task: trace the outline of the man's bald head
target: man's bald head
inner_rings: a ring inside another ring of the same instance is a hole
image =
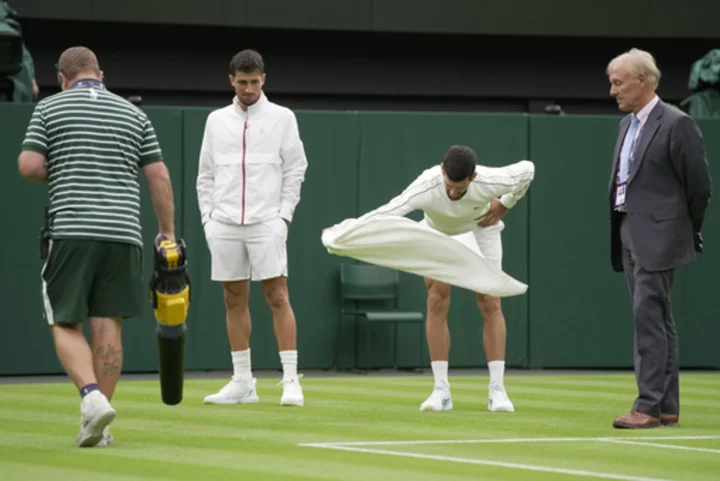
[[[61,55],[57,65],[58,71],[64,78],[62,80],[63,88],[65,88],[65,83],[71,84],[79,78],[96,78],[102,81],[102,75],[96,55],[90,49],[80,46],[75,46],[65,50]]]

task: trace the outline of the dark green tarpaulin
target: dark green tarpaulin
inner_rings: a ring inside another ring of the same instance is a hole
[[[30,102],[34,101],[33,94],[34,64],[31,54],[25,46],[23,41],[23,49],[21,71],[9,77],[13,85],[12,102]],[[21,27],[18,18],[18,13],[4,1],[0,1],[0,22],[5,30],[11,30],[22,35]]]
[[[703,57],[694,63],[691,70],[688,87],[691,91],[695,92],[691,98],[688,113],[693,117],[698,118],[702,117],[704,118],[713,117],[720,118],[720,49],[714,49],[709,52]]]

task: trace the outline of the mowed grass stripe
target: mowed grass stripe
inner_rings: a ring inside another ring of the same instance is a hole
[[[388,422],[379,423],[371,412],[357,417],[343,416],[339,418],[331,416],[323,423],[309,424],[300,419],[274,420],[249,420],[252,422],[189,422],[184,419],[169,421],[151,413],[143,419],[128,415],[119,417],[113,425],[114,432],[121,434],[136,431],[142,435],[149,430],[162,438],[167,432],[170,437],[192,435],[220,439],[233,439],[276,440],[281,435],[296,442],[337,442],[362,440],[377,441],[391,441],[429,439],[488,439],[567,436],[574,437],[580,432],[585,436],[634,436],[634,431],[611,430],[612,413],[590,414],[570,417],[561,412],[550,416],[542,416],[535,412],[508,414],[488,413],[484,416],[462,415],[458,416],[456,412],[442,413],[421,413],[411,416],[400,415]],[[28,411],[2,412],[4,430],[24,432],[26,422],[43,425],[64,426],[58,433],[73,434],[77,429],[77,417],[67,414],[61,415]],[[709,425],[720,426],[720,419],[716,415],[712,419],[699,415],[686,416],[682,431],[671,428],[647,431],[647,436],[700,435],[709,433],[703,426]],[[366,423],[371,418],[374,424],[363,426],[362,430],[357,429],[358,424]],[[715,433],[720,434],[719,428]]]
[[[576,377],[539,376],[505,376],[505,383],[508,389],[527,388],[547,388],[551,386],[555,388],[581,391],[611,393],[623,393],[629,390],[637,390],[634,375],[628,375],[615,378],[611,380],[597,380],[590,377]],[[720,375],[699,375],[681,375],[681,393],[716,395],[720,392]],[[373,382],[376,386],[389,385],[398,388],[417,388],[418,382],[427,389],[432,389],[432,378],[415,378],[401,377],[395,378],[390,377],[386,378],[379,378]],[[489,377],[451,376],[449,378],[453,392],[458,389],[487,389]],[[314,378],[314,382],[320,383],[324,382]],[[329,381],[326,385],[333,386]]]
[[[587,406],[577,402],[559,403],[549,407],[547,402],[534,402],[532,407],[516,413],[488,413],[485,401],[465,403],[458,401],[456,410],[445,413],[418,413],[416,402],[407,407],[379,406],[350,402],[338,394],[336,401],[322,399],[317,406],[312,404],[300,409],[258,405],[236,406],[186,406],[167,407],[158,403],[139,403],[128,400],[117,402],[118,418],[116,425],[143,428],[157,424],[157,419],[168,417],[176,424],[197,426],[202,429],[210,426],[224,428],[235,425],[241,426],[245,430],[252,428],[263,428],[272,423],[283,423],[282,429],[306,431],[307,424],[347,434],[354,423],[370,418],[382,423],[369,427],[371,435],[386,437],[399,436],[403,439],[418,435],[418,427],[450,427],[458,432],[482,433],[481,437],[485,437],[485,431],[494,424],[505,426],[526,426],[533,423],[561,426],[566,422],[574,423],[580,418],[592,414],[603,421],[610,415],[605,404]],[[38,415],[49,422],[63,419],[70,424],[77,424],[76,401],[48,405],[45,398],[25,401],[22,407],[42,409],[42,414],[31,411],[24,412],[12,407],[19,404],[0,402],[0,416],[29,419]]]
[[[125,393],[115,403],[130,413],[144,416],[150,413],[154,416],[166,411],[183,418],[197,418],[202,419],[208,416],[231,419],[248,415],[256,416],[258,411],[263,411],[265,415],[282,415],[295,408],[280,408],[277,404],[279,400],[261,399],[261,404],[249,406],[202,406],[193,404],[190,400],[185,400],[182,405],[170,407],[161,404],[155,395],[142,395],[143,401],[134,401],[138,396]],[[350,402],[344,386],[335,393],[327,393],[308,399],[306,407],[314,407],[322,410],[301,409],[299,415],[322,420],[332,413],[344,414],[352,418],[367,410],[389,413],[387,417],[391,418],[402,412],[416,412],[424,397],[416,398],[404,397],[402,402],[389,402],[386,398],[372,396],[362,397],[353,394]],[[599,413],[611,410],[624,411],[634,396],[622,397],[605,402],[588,404],[586,400],[556,396],[554,390],[548,389],[543,395],[524,393],[512,396],[519,413],[531,410],[537,414],[550,415],[555,411],[578,413],[588,411]],[[46,410],[64,412],[79,401],[77,395],[62,398],[69,406],[62,406],[57,396],[48,391],[40,395],[26,395],[22,389],[17,392],[3,392],[0,396],[0,407],[11,408],[21,402],[25,405],[42,407]],[[455,413],[465,411],[486,412],[486,400],[484,396],[453,396],[456,407]],[[715,404],[704,401],[696,402],[692,396],[683,396],[682,405],[700,408],[708,416],[713,416]],[[47,403],[48,396],[52,396],[57,402]],[[132,390],[132,383],[126,383],[127,390]],[[207,414],[214,409],[212,416]]]
[[[333,403],[342,399],[346,409],[361,409],[375,404],[375,408],[384,410],[389,407],[408,408],[418,407],[431,391],[427,390],[415,392],[403,390],[389,391],[360,387],[356,388],[344,386],[333,391],[329,388],[321,389],[311,385],[305,389],[306,405],[313,405],[317,407],[331,408]],[[582,398],[604,400],[597,405],[608,404],[604,401],[630,404],[636,395],[636,390],[627,390],[622,393],[613,394],[601,392],[579,391],[549,387],[542,388],[508,387],[508,392],[517,409],[528,407],[528,402],[542,400],[543,406],[535,406],[556,409],[563,407],[573,411],[585,410],[585,405]],[[146,402],[150,408],[161,402],[158,386],[155,391],[143,389],[140,394],[133,386],[131,381],[119,387],[114,403],[129,400]],[[720,394],[720,390],[715,393],[681,392],[681,404],[684,408],[689,407],[713,412]],[[452,387],[453,402],[457,405],[464,404],[481,407],[487,404],[487,389],[469,392],[456,389]],[[21,399],[25,402],[46,402],[47,396],[55,394],[48,392],[30,394],[22,390],[0,392],[0,404],[5,401],[11,402]],[[188,407],[201,406],[205,392],[188,386],[184,391],[183,403],[171,408],[181,410]],[[264,393],[259,389],[260,406],[279,405],[281,392]],[[75,396],[63,396],[67,400],[79,398]],[[350,395],[353,402],[346,402]],[[622,408],[622,404],[617,404],[617,408]]]
[[[349,481],[366,481],[370,479],[401,479],[427,481],[438,479],[433,475],[414,468],[413,460],[407,459],[390,467],[376,466],[356,456],[352,459],[325,451],[299,448],[294,445],[274,447],[272,455],[267,454],[267,445],[237,442],[225,449],[216,449],[153,444],[134,439],[132,444],[128,441],[111,447],[80,451],[80,457],[92,458],[95,463],[126,472],[151,473],[167,467],[164,476],[171,474],[173,479],[199,479],[203,478],[238,479],[239,474],[245,479],[341,479]],[[31,434],[14,435],[12,441],[0,439],[0,445],[13,447],[20,452],[23,447],[31,447],[43,454],[39,458],[46,459],[64,451],[63,444],[68,443],[65,437]],[[469,481],[474,478],[462,474],[448,478],[454,481]]]
[[[249,422],[261,412],[264,420],[269,416],[283,419],[291,413],[293,419],[304,418],[309,421],[321,421],[332,414],[344,415],[352,417],[356,414],[362,416],[364,412],[373,412],[383,420],[391,421],[398,415],[418,415],[418,407],[424,397],[401,403],[384,403],[371,396],[365,400],[353,395],[350,402],[346,393],[331,394],[309,400],[304,408],[282,407],[275,403],[248,405],[204,406],[185,403],[178,406],[166,406],[158,402],[135,401],[131,398],[125,398],[114,402],[117,409],[138,417],[154,417],[158,415],[171,415],[178,419],[208,422],[212,419],[221,422],[247,417]],[[585,404],[577,399],[569,399],[565,402],[557,400],[550,401],[547,399],[562,399],[549,396],[516,399],[516,404],[523,407],[523,411],[540,411],[585,412],[594,410],[599,413],[608,408],[608,403]],[[0,409],[15,409],[21,400],[23,406],[40,408],[59,413],[77,409],[78,399],[48,404],[45,396],[24,398],[22,393],[13,393],[0,398]],[[505,413],[488,413],[486,397],[468,397],[459,396],[454,398],[457,407],[455,411],[446,414],[453,416],[474,416],[480,413],[501,417]],[[625,400],[617,400],[618,407],[625,405]],[[431,416],[435,413],[421,413],[420,416]]]
[[[82,481],[97,481],[100,474],[103,481],[142,481],[150,479],[143,475],[126,475],[116,474],[79,468],[73,469],[60,466],[46,465],[42,465],[35,460],[32,464],[24,464],[2,460],[4,455],[0,454],[0,472],[4,481],[32,481],[44,479]],[[163,477],[152,477],[153,481],[174,481],[173,478]]]
[[[384,411],[393,410],[416,410],[428,393],[424,392],[416,397],[410,394],[403,394],[401,398],[372,395],[362,395],[353,391],[349,392],[343,384],[335,392],[317,393],[314,397],[311,389],[307,390],[306,407],[313,407],[346,411],[373,409]],[[185,397],[181,405],[169,407],[160,403],[159,394],[132,394],[132,383],[126,383],[119,391],[114,403],[128,403],[128,409],[132,409],[133,405],[139,408],[154,409],[171,409],[179,415],[202,415],[203,411],[197,410],[198,406],[205,410],[214,409],[273,410],[279,406],[279,398],[261,396],[260,404],[249,406],[201,406],[200,401]],[[511,397],[518,406],[524,408],[577,410],[581,411],[587,409],[586,399],[571,396],[559,395],[551,389],[536,392],[511,394]],[[20,390],[18,391],[0,393],[0,406],[6,405],[11,408],[17,402],[46,404],[48,396],[58,397],[49,392],[29,395]],[[456,404],[472,410],[486,410],[487,392],[466,395],[453,393],[453,399]],[[629,395],[609,399],[620,405],[632,399]],[[72,403],[79,402],[78,396],[63,397],[64,402]],[[606,407],[609,403],[604,402],[591,404],[600,407]]]
[[[232,423],[216,422],[196,423],[180,420],[170,423],[165,419],[149,416],[145,420],[130,416],[118,417],[113,425],[113,433],[122,434],[132,430],[142,434],[148,431],[156,432],[162,438],[167,431],[170,437],[193,435],[219,439],[223,438],[232,439],[277,440],[280,435],[294,443],[367,440],[466,439],[515,437],[525,435],[545,435],[548,429],[558,433],[564,426],[570,435],[578,420],[548,420],[528,433],[527,427],[531,416],[501,418],[496,415],[488,415],[485,419],[453,416],[449,413],[436,414],[420,413],[413,418],[399,417],[387,422],[382,422],[370,413],[362,417],[350,418],[345,417],[320,424],[313,424],[312,430],[307,429],[309,424],[296,419],[280,422],[268,420],[252,423]],[[51,425],[63,426],[59,432],[73,435],[77,430],[78,418],[70,415],[12,411],[3,420],[4,430],[16,432],[24,432],[26,424]],[[374,422],[358,431],[357,426],[370,419]]]
[[[584,391],[610,393],[623,393],[636,390],[635,380],[631,374],[615,378],[611,381],[592,378],[547,376],[509,376],[505,378],[506,385],[513,389],[552,388],[563,389],[566,385],[570,391]],[[331,378],[304,378],[303,385],[321,392],[329,390],[337,391],[339,381],[348,389],[367,389],[392,392],[401,388],[417,392],[426,392],[432,389],[432,377],[396,376],[379,377],[365,376],[348,376]],[[720,376],[704,375],[681,375],[681,389],[689,394],[699,394],[716,395],[720,390]],[[64,395],[76,395],[76,391],[67,381],[44,384],[0,384],[0,392],[16,390],[21,387],[28,392],[47,393],[57,393],[53,387],[58,384],[66,387]],[[228,381],[224,378],[206,380],[185,380],[186,392],[201,397],[216,392]],[[481,391],[487,389],[489,377],[450,376],[452,391]],[[133,392],[159,395],[159,381],[135,381],[121,380],[120,385],[131,385]],[[258,383],[258,390],[272,392],[282,392],[275,379],[259,378]]]
[[[374,413],[364,413],[359,416],[331,415],[322,423],[307,423],[302,416],[289,416],[281,419],[256,417],[217,420],[210,418],[192,421],[182,418],[167,419],[156,413],[144,413],[140,416],[126,412],[113,423],[113,431],[122,435],[134,430],[142,435],[149,430],[161,437],[167,432],[170,437],[193,435],[219,439],[224,438],[230,439],[277,440],[278,436],[298,442],[315,442],[368,440],[467,439],[527,437],[560,436],[576,436],[579,429],[583,429],[589,435],[607,436],[612,417],[610,413],[597,415],[588,413],[570,417],[561,412],[546,417],[533,412],[519,414],[491,413],[478,415],[457,412],[399,414],[382,422]],[[61,414],[15,410],[2,412],[4,429],[23,432],[26,423],[37,423],[41,425],[63,425],[62,431],[70,435],[77,431],[78,418],[66,412]],[[370,419],[374,422],[359,431],[356,427]],[[686,428],[682,434],[693,433]],[[619,436],[626,431],[615,431]]]
[[[466,393],[454,394],[456,410],[444,413],[421,413],[416,409],[429,392],[426,379],[412,379],[420,396],[410,399],[402,387],[374,382],[387,379],[365,377],[357,379],[334,378],[335,389],[328,389],[327,379],[315,393],[316,380],[305,380],[307,399],[305,408],[279,407],[280,391],[274,379],[266,379],[263,384],[275,394],[261,397],[261,404],[244,406],[202,406],[199,400],[185,400],[180,406],[165,406],[160,402],[158,382],[121,382],[114,404],[119,414],[112,428],[116,441],[112,447],[87,450],[77,449],[74,442],[79,420],[79,395],[69,383],[1,386],[0,393],[0,473],[4,473],[2,459],[18,463],[98,472],[98,481],[104,481],[103,472],[119,476],[138,476],[142,479],[199,479],[201,475],[219,476],[223,479],[362,479],[372,478],[415,481],[419,479],[492,479],[496,481],[534,481],[558,479],[558,475],[502,468],[299,447],[301,442],[487,439],[572,436],[636,436],[638,432],[613,430],[610,425],[614,416],[627,411],[634,395],[634,380],[627,383],[629,394],[612,399],[565,395],[566,387],[554,391],[552,380],[542,386],[529,386],[531,392],[510,394],[518,409],[516,413],[487,413],[487,391],[474,382]],[[610,445],[597,449],[592,443],[572,443],[569,454],[562,444],[466,447],[469,458],[524,462],[530,459],[545,467],[577,462],[579,469],[587,468],[591,459],[600,466],[595,470],[648,474],[642,467],[651,464],[660,471],[666,463],[665,451],[677,452],[660,448],[641,456],[626,455],[636,446]],[[720,434],[720,416],[688,409],[681,417],[682,428],[644,431],[639,434],[652,436]],[[707,473],[720,471],[703,461],[689,467],[684,464],[680,476],[670,476],[671,468],[654,477],[674,480],[707,479]],[[188,391],[203,391],[209,383],[211,393],[218,388],[213,380],[187,380]],[[446,456],[457,456],[457,446],[447,445],[439,451]],[[380,393],[361,397],[356,388],[366,386]],[[180,463],[182,468],[168,470],[165,465]],[[687,393],[682,400],[695,401],[696,397]],[[562,479],[588,479],[562,475]],[[386,394],[394,402],[383,402]]]
[[[121,456],[119,448],[101,448],[78,451],[74,456],[68,456],[68,449],[56,448],[42,449],[19,442],[17,446],[3,446],[3,451],[0,455],[0,467],[5,456],[11,457],[14,462],[24,462],[33,467],[39,465],[53,469],[58,468],[70,469],[74,468],[84,471],[91,469],[95,470],[95,479],[105,481],[105,474],[109,473],[135,477],[144,480],[170,479],[177,480],[224,479],[235,479],[241,476],[243,480],[268,480],[273,481],[322,479],[322,476],[313,476],[313,473],[298,473],[292,476],[270,469],[254,470],[254,466],[242,465],[226,467],[206,464],[196,464],[181,458],[176,460],[164,459],[142,459],[152,453],[139,453],[135,456]],[[23,476],[11,481],[35,481],[35,478]],[[6,444],[0,440],[0,445]]]

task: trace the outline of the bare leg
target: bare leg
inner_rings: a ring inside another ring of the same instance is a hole
[[[122,338],[121,334],[122,324],[122,319],[91,317],[90,322],[91,334],[94,354],[93,358],[94,370],[100,390],[110,401],[122,372],[123,359]]]
[[[290,303],[286,277],[281,276],[276,278],[262,281],[262,286],[266,300],[273,316],[273,325],[283,370],[283,394],[281,398],[281,405],[292,406],[304,406],[304,395],[300,386],[297,371],[298,360],[297,343],[297,329],[295,315]]]
[[[247,280],[223,283],[224,298],[226,310],[226,324],[229,342],[231,347],[231,351],[244,351],[249,349],[250,338],[251,334],[251,320],[248,306],[250,287],[250,282]]]
[[[449,310],[451,287],[447,284],[437,281],[429,279],[425,279],[425,283],[428,291],[427,304],[426,333],[431,361],[448,361],[449,357],[450,343],[450,335],[447,323],[447,315]]]
[[[58,357],[65,371],[79,390],[88,385],[97,383],[96,377],[93,367],[93,357],[92,352],[82,331],[82,326],[79,322],[78,324],[56,324],[51,327],[52,332]]]
[[[250,340],[252,328],[248,304],[249,300],[250,280],[223,282],[224,299],[226,310],[226,325],[233,367],[233,373],[230,383],[224,387],[217,393],[209,395],[204,398],[204,404],[238,404],[257,403],[259,399],[256,393],[252,376],[252,367],[250,351]]]
[[[420,411],[446,411],[452,409],[452,403],[449,393],[448,364],[450,345],[450,336],[447,319],[450,303],[451,286],[441,282],[426,278],[427,297],[426,334],[430,354],[434,383],[432,394],[420,406]]]
[[[272,313],[274,331],[277,341],[279,351],[296,350],[297,336],[297,331],[295,315],[290,303],[286,277],[283,276],[262,281],[262,288],[269,307]]]
[[[506,322],[502,311],[500,298],[481,294],[477,294],[477,303],[481,314],[483,318],[483,344],[488,362],[505,360],[506,340]]]
[[[51,326],[58,356],[65,370],[79,391],[91,384],[98,384],[94,367],[93,353],[82,331],[82,325],[78,323],[74,325],[64,324],[58,324]],[[96,446],[103,438],[104,429],[115,418],[115,412],[100,391],[94,388],[86,393],[82,393],[83,399],[81,406],[81,420],[80,431],[76,439],[78,446],[83,447]],[[86,399],[91,401],[86,403]]]
[[[507,395],[504,384],[506,338],[506,325],[504,316],[502,312],[500,298],[491,296],[478,294],[477,299],[478,306],[483,318],[483,344],[485,349],[490,378],[489,389],[488,409],[493,412],[514,412],[514,407]]]

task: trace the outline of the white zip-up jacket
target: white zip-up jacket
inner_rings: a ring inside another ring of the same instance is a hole
[[[196,184],[198,203],[203,226],[211,218],[227,223],[242,225],[262,222],[279,217],[291,222],[298,203],[308,164],[295,115],[291,110],[270,101],[262,92],[257,102],[244,111],[235,96],[232,104],[211,112],[207,118],[200,152],[198,173]]]
[[[401,193],[386,204],[363,215],[358,220],[366,220],[374,217],[395,216],[404,216],[416,210],[424,211],[424,217],[429,226],[448,235],[458,235],[472,230],[477,227],[480,217],[488,211],[492,200],[497,199],[510,210],[525,194],[534,178],[535,170],[534,162],[523,160],[503,167],[476,166],[476,177],[471,182],[465,195],[457,200],[450,199],[445,186],[443,173],[440,165],[426,169]]]

